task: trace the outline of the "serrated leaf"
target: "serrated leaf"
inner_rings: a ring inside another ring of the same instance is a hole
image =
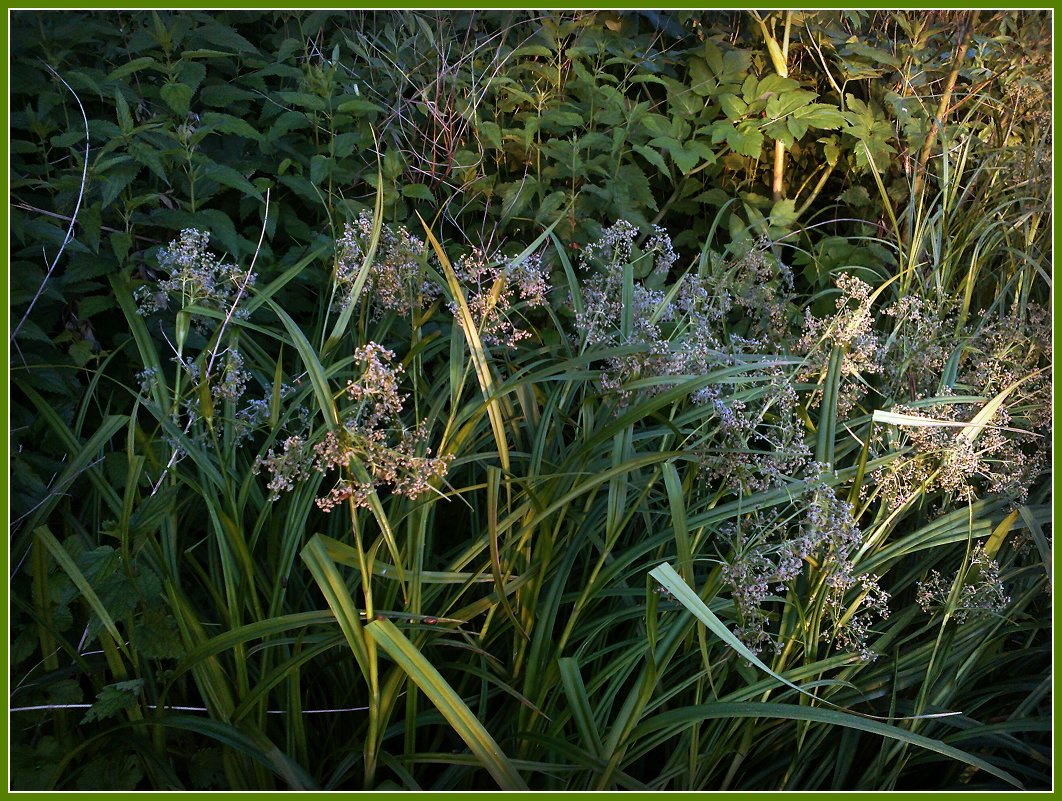
[[[362,145],[366,138],[364,134],[360,131],[348,131],[335,136],[332,145],[332,151],[334,159],[343,159],[349,156]]]
[[[754,127],[744,126],[740,129],[732,127],[725,133],[727,143],[734,152],[743,155],[753,158],[759,158],[762,148],[764,138],[762,133]]]
[[[240,101],[257,97],[253,93],[227,83],[212,83],[200,89],[199,100],[204,105],[214,107],[227,108]]]
[[[190,101],[194,91],[188,86],[182,83],[174,82],[170,82],[163,85],[160,89],[160,95],[166,104],[179,116],[184,117],[188,114]]]
[[[116,68],[107,75],[105,82],[110,82],[119,80],[125,77],[148,67],[159,66],[154,58],[145,56],[130,61]]]
[[[488,146],[499,150],[503,148],[501,129],[496,123],[487,121],[479,124],[478,131],[479,135]]]
[[[195,29],[195,35],[220,48],[242,53],[258,53],[258,49],[249,41],[230,27],[218,24],[202,26]]]
[[[177,67],[177,73],[181,83],[187,86],[194,92],[200,85],[206,74],[206,68],[203,64],[193,61],[182,60]]]
[[[690,89],[701,97],[711,96],[716,91],[718,84],[708,64],[701,58],[694,57],[690,59],[689,66]]]
[[[105,686],[97,695],[96,701],[89,709],[81,720],[82,725],[95,721],[103,721],[137,705],[137,699],[144,685],[144,679],[133,679]]]
[[[406,184],[402,189],[401,193],[403,197],[418,199],[435,202],[435,198],[427,185],[421,184]]]
[[[260,140],[260,134],[254,127],[244,120],[232,115],[216,112],[206,112],[201,115],[200,119],[201,125],[208,126],[217,131],[236,135],[247,139]]]
[[[331,159],[324,155],[319,154],[311,157],[309,179],[312,184],[318,185],[326,179],[331,168]]]
[[[780,199],[773,204],[769,217],[770,225],[786,228],[796,222],[797,216],[795,206],[795,200],[791,199]]]
[[[721,108],[728,119],[735,121],[745,114],[749,105],[732,93],[721,94],[719,100]]]
[[[126,99],[119,88],[116,92],[116,109],[119,128],[122,134],[127,136],[131,133],[134,126],[133,120]]]
[[[662,156],[658,150],[644,145],[634,145],[633,150],[655,166],[662,175],[666,176],[670,176],[670,172]]]
[[[144,613],[133,627],[132,642],[139,655],[151,659],[182,659],[186,653],[179,634],[179,629],[174,617],[165,609],[154,607]]]
[[[828,104],[813,103],[795,111],[794,115],[810,127],[821,129],[838,129],[844,127],[846,120],[844,114],[837,108]]]
[[[366,114],[374,114],[383,112],[384,108],[373,102],[363,99],[356,99],[342,102],[337,106],[336,111],[340,113],[349,114],[353,114],[358,116]]]
[[[695,152],[680,145],[669,149],[669,155],[682,174],[688,174],[700,161],[700,156]]]
[[[243,174],[228,166],[215,163],[210,163],[206,169],[206,177],[223,185],[237,190],[260,201],[264,201],[262,194]]]

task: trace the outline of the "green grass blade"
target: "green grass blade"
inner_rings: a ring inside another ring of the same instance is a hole
[[[286,755],[263,734],[253,730],[243,730],[229,724],[199,717],[178,715],[150,718],[138,724],[178,729],[202,735],[248,756],[271,770],[294,790],[311,790],[316,788],[316,784],[303,767]]]
[[[440,243],[424,220],[420,218],[428,239],[433,247],[442,266],[450,291],[458,310],[464,335],[470,350],[474,367],[482,392],[498,450],[500,463],[503,470],[508,471],[510,466],[509,450],[505,432],[500,400],[497,396],[488,358],[463,290],[452,265]]]
[[[605,758],[604,745],[593,717],[586,690],[576,660],[570,657],[558,659],[557,663],[560,672],[562,688],[568,701],[575,724],[588,753],[600,758]]]
[[[132,660],[124,639],[119,632],[112,617],[87,579],[59,541],[54,536],[47,526],[40,526],[33,532],[39,541],[46,547],[61,568],[79,590],[86,601],[98,617],[121,651]]]
[[[325,544],[321,535],[314,535],[301,552],[301,556],[323,594],[351,649],[367,681],[370,673],[370,661],[359,611],[343,579],[329,555]]]
[[[661,467],[670,509],[678,556],[679,574],[688,583],[692,583],[693,577],[693,558],[687,518],[685,498],[682,488],[682,483],[677,470],[673,462],[665,462]]]
[[[837,399],[841,376],[841,368],[844,356],[844,348],[835,345],[831,353],[829,364],[823,385],[823,396],[821,402],[821,413],[816,438],[815,458],[817,462],[832,466],[835,459],[835,449],[837,422]]]
[[[1020,781],[1011,774],[974,755],[934,739],[910,732],[896,726],[841,711],[808,706],[779,703],[746,702],[742,703],[714,703],[665,712],[640,724],[635,731],[635,737],[669,727],[676,732],[698,722],[709,719],[763,718],[814,722],[860,730],[929,750],[987,772],[1019,789],[1024,789]]]
[[[339,424],[339,415],[329,387],[326,372],[317,355],[298,324],[272,299],[266,297],[265,302],[283,324],[305,367],[321,412],[330,430],[334,430]]]
[[[436,669],[390,621],[377,619],[365,626],[365,631],[402,669],[431,701],[503,790],[528,790],[528,786],[496,742],[459,696]]]

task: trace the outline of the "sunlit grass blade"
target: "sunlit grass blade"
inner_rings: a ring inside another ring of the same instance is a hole
[[[490,734],[438,671],[389,620],[374,620],[365,626],[365,631],[402,669],[432,702],[457,734],[469,747],[478,760],[491,774],[502,790],[528,790],[527,784]]]
[[[315,580],[347,641],[363,674],[368,680],[370,669],[370,660],[359,610],[334,562],[328,553],[321,535],[314,535],[302,550],[301,557]]]
[[[489,361],[463,289],[451,263],[440,243],[424,220],[420,218],[427,237],[441,264],[451,293],[460,315],[460,324],[467,343],[486,406],[498,451],[500,463],[503,470],[509,471],[509,450],[500,400],[496,395],[494,381]]]

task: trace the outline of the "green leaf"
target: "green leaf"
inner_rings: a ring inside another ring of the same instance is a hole
[[[708,65],[702,58],[692,57],[689,63],[690,89],[701,97],[706,97],[715,93],[718,83]]]
[[[326,179],[330,171],[332,164],[331,159],[325,155],[318,154],[312,157],[310,163],[310,172],[309,179],[312,184],[319,185]]]
[[[794,199],[780,199],[774,203],[770,212],[769,217],[770,225],[784,228],[788,228],[796,222],[797,218]]]
[[[236,170],[228,166],[210,162],[206,169],[205,176],[218,183],[237,190],[264,203],[264,198],[260,191],[242,174]]]
[[[665,136],[670,134],[671,130],[671,124],[669,119],[661,114],[651,113],[646,113],[640,121],[640,126],[652,136]]]
[[[700,154],[681,146],[669,148],[669,155],[682,174],[688,174],[700,161]]]
[[[764,136],[757,128],[742,122],[742,128],[732,128],[726,132],[726,140],[731,149],[738,154],[758,159],[761,154]]]
[[[407,184],[403,186],[401,193],[403,197],[425,200],[431,202],[436,202],[434,196],[427,185],[423,184]]]
[[[794,116],[798,118],[809,127],[820,129],[839,129],[845,126],[846,120],[843,112],[831,105],[820,103],[813,103],[795,111]]]
[[[88,710],[80,723],[85,724],[95,721],[102,721],[115,716],[126,710],[136,706],[138,697],[144,685],[144,678],[118,682],[104,687],[97,695],[97,700]]]
[[[219,48],[240,53],[258,53],[258,49],[249,41],[229,26],[218,24],[197,27],[194,35]]]
[[[107,83],[120,80],[134,73],[149,67],[160,67],[154,58],[145,56],[134,59],[116,68],[108,74],[104,81]]]
[[[436,707],[453,729],[462,739],[503,790],[529,790],[528,786],[497,743],[460,697],[437,670],[389,620],[378,618],[365,626],[365,631],[402,669]]]
[[[123,136],[127,136],[131,134],[134,124],[129,107],[120,88],[116,92],[116,109],[119,128]]]
[[[243,119],[226,113],[212,112],[205,112],[200,117],[200,122],[203,127],[208,127],[221,133],[230,134],[257,141],[262,137],[256,129]]]
[[[378,114],[384,111],[383,107],[373,102],[362,99],[355,99],[342,102],[336,108],[337,113],[350,114],[357,116],[369,114]]]
[[[188,86],[182,83],[170,82],[163,85],[160,89],[160,95],[166,104],[179,116],[184,117],[188,114],[190,101],[194,91]]]
[[[633,150],[655,166],[662,175],[670,177],[670,171],[659,151],[653,148],[643,145],[634,145]]]
[[[728,119],[735,121],[742,117],[746,112],[748,108],[748,104],[734,94],[730,93],[720,95],[719,100],[721,108]]]
[[[503,147],[501,129],[496,123],[488,121],[479,124],[478,133],[482,140],[489,146],[500,151]]]
[[[606,758],[605,748],[590,707],[586,689],[581,676],[577,662],[573,657],[559,658],[557,662],[561,678],[561,685],[569,704],[576,727],[587,751],[600,758]]]
[[[1020,781],[1009,773],[980,758],[935,739],[912,733],[899,727],[841,711],[793,704],[758,702],[711,703],[665,712],[647,720],[635,729],[634,736],[638,737],[663,729],[673,729],[676,734],[686,728],[710,719],[762,718],[814,722],[859,730],[929,750],[980,769],[1020,789],[1025,789]]]

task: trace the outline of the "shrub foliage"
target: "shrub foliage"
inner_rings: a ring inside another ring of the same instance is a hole
[[[1051,411],[1050,16],[1040,12],[64,12],[11,14],[11,782],[16,789],[993,789],[1051,784]]]

